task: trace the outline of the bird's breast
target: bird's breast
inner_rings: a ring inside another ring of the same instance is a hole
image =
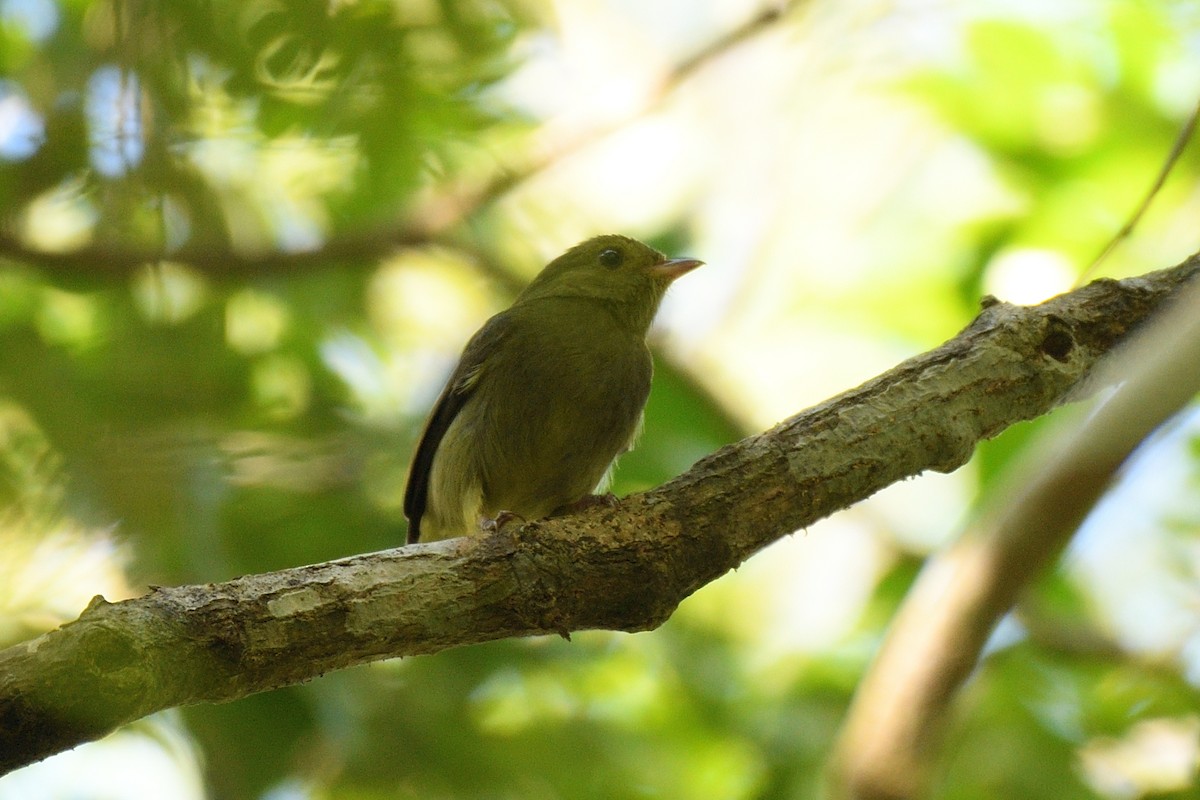
[[[578,330],[578,335],[553,335],[546,331],[517,331],[493,366],[507,375],[502,391],[478,398],[482,404],[478,411],[487,419],[481,427],[480,453],[486,505],[496,509],[527,511],[539,517],[593,490],[617,455],[626,449],[638,427],[652,378],[652,362],[643,340],[618,330],[591,329]]]

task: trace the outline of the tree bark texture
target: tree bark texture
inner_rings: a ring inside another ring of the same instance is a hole
[[[1103,280],[1030,308],[987,299],[979,316],[957,336],[858,387],[706,457],[677,478],[653,490],[567,517],[508,526],[497,534],[416,545],[213,584],[154,589],[144,596],[114,604],[97,597],[75,622],[0,653],[0,774],[98,737],[149,713],[184,704],[225,701],[314,678],[325,672],[383,658],[423,654],[494,639],[597,628],[628,631],[652,629],[667,619],[681,600],[772,542],[926,469],[951,472],[969,459],[976,443],[1019,421],[1040,417],[1065,399],[1105,354],[1177,292],[1200,268],[1200,255],[1176,267],[1123,281]]]

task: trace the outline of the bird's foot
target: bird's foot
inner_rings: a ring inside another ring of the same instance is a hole
[[[598,506],[604,506],[610,508],[614,508],[619,505],[619,499],[612,492],[601,494],[588,494],[577,500],[559,507],[553,512],[552,516],[561,516],[575,513]]]
[[[499,533],[505,525],[516,519],[523,523],[528,521],[522,516],[513,512],[502,510],[493,518],[485,518],[480,525],[485,534],[492,535]]]

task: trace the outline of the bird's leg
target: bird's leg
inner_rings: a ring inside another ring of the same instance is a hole
[[[514,520],[518,520],[523,523],[528,521],[522,516],[513,512],[502,510],[493,518],[484,518],[481,523],[481,527],[484,533],[491,535],[499,533],[505,525]]]

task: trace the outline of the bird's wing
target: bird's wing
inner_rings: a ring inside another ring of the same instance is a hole
[[[404,501],[404,512],[409,521],[408,543],[418,542],[420,536],[420,523],[428,502],[429,484],[434,457],[446,432],[473,392],[487,359],[497,349],[512,325],[508,313],[501,313],[491,318],[467,343],[459,362],[442,392],[427,421],[411,465]]]

